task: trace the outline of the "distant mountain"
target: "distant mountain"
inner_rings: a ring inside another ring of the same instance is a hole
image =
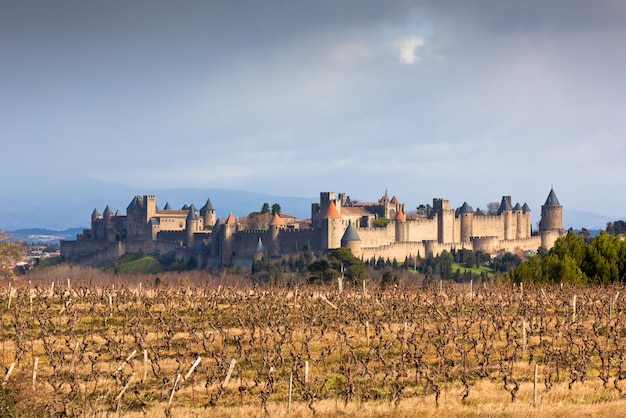
[[[102,213],[108,204],[114,212],[119,209],[125,216],[127,207],[135,196],[149,194],[156,195],[158,207],[164,207],[167,202],[175,209],[193,203],[199,209],[210,199],[217,212],[217,216],[225,218],[232,212],[236,216],[242,216],[254,211],[259,211],[266,201],[270,206],[277,202],[281,207],[282,213],[293,215],[299,218],[307,218],[311,216],[311,205],[317,198],[278,196],[257,192],[207,188],[145,189],[94,181],[90,183],[84,181],[68,190],[59,189],[55,191],[49,187],[39,193],[25,193],[8,197],[0,195],[0,229],[12,231],[35,228],[42,228],[54,231],[64,231],[69,228],[89,228],[94,208]]]
[[[571,228],[577,230],[584,228],[588,230],[605,230],[608,222],[613,222],[620,219],[609,216],[590,212],[571,210],[564,208],[563,221],[564,228],[568,229]]]

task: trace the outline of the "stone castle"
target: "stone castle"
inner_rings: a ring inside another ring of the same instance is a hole
[[[526,203],[512,205],[511,196],[504,196],[496,214],[486,214],[479,210],[474,211],[466,202],[456,210],[451,208],[448,200],[435,198],[429,212],[412,218],[407,218],[404,205],[394,196],[389,198],[387,192],[378,202],[359,202],[342,193],[321,192],[319,203],[312,203],[310,220],[298,220],[288,216],[275,214],[266,230],[248,230],[231,214],[225,219],[218,219],[210,198],[199,211],[194,205],[173,209],[167,203],[163,209],[157,208],[155,195],[135,196],[126,210],[126,215],[114,213],[108,205],[101,215],[97,209],[92,212],[90,229],[85,229],[74,241],[61,241],[61,256],[71,262],[87,265],[97,265],[113,261],[126,254],[139,253],[172,254],[180,261],[195,260],[199,268],[213,269],[237,265],[251,265],[253,260],[265,254],[271,258],[281,257],[307,248],[318,254],[341,247],[349,248],[356,257],[364,260],[379,259],[403,261],[416,256],[436,255],[444,251],[467,249],[489,253],[524,251],[536,250],[541,247],[550,249],[558,237],[565,234],[562,220],[563,210],[552,188],[542,208],[538,231],[532,231],[531,211]]]

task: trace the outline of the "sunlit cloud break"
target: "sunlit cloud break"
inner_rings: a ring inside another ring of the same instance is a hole
[[[419,60],[417,53],[418,49],[424,46],[425,42],[423,38],[416,36],[412,36],[395,40],[393,44],[394,49],[398,55],[399,61],[404,64],[413,64]]]

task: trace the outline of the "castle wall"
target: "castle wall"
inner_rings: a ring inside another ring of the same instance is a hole
[[[494,236],[500,239],[504,239],[504,224],[503,220],[500,216],[496,215],[491,215],[487,216],[475,216],[473,222],[472,234],[470,235],[473,237],[490,237]]]
[[[438,231],[437,218],[431,219],[419,219],[411,220],[407,221],[408,227],[408,236],[407,240],[410,241],[437,240],[438,238]]]
[[[280,247],[280,254],[289,254],[298,251],[302,251],[306,243],[308,242],[311,249],[314,253],[321,253],[323,250],[320,245],[321,239],[321,231],[317,231],[309,229],[304,230],[281,230],[279,237]]]
[[[351,219],[361,240],[349,244],[356,256],[364,259],[379,258],[402,261],[407,257],[433,255],[446,251],[465,248],[484,251],[491,254],[501,251],[529,250],[541,247],[552,248],[555,240],[562,235],[562,205],[542,206],[541,235],[532,236],[531,212],[505,210],[501,215],[477,216],[469,211],[456,217],[447,200],[433,199],[434,215],[429,219],[422,218],[404,221],[392,221],[385,227],[370,227],[367,221],[381,215],[380,210],[389,215],[402,208],[402,204],[388,202],[363,204],[352,202],[343,194],[324,192],[320,194],[320,202],[311,206],[312,229],[300,230],[278,229],[258,231],[238,231],[241,226],[232,222],[220,225],[213,234],[204,230],[205,218],[187,226],[187,210],[156,210],[156,197],[150,195],[135,198],[128,208],[126,216],[110,216],[110,210],[105,211],[105,217],[93,217],[91,228],[78,235],[76,241],[61,241],[62,255],[72,261],[97,264],[113,260],[126,253],[164,253],[175,252],[177,256],[188,258],[189,254],[198,254],[198,266],[213,267],[250,264],[260,237],[270,256],[291,254],[302,250],[307,242],[312,251],[318,254],[338,247]],[[335,204],[342,219],[323,219],[331,201]],[[194,249],[204,244],[200,252]],[[185,243],[191,248],[182,250]],[[159,222],[150,221],[154,216]]]
[[[381,258],[385,260],[396,260],[403,263],[408,256],[410,258],[418,256],[422,257],[425,256],[425,248],[423,242],[405,242],[401,243],[397,243],[367,248],[362,246],[360,254],[352,254],[365,261],[368,260],[377,260]]]
[[[308,241],[311,252],[320,253],[324,250],[320,245],[321,239],[321,231],[307,230],[286,230],[284,229],[279,231],[277,243],[280,255],[292,254],[296,251],[302,251]],[[256,231],[241,231],[236,233],[233,238],[233,264],[235,258],[247,258],[252,259],[259,237],[268,253],[272,245],[272,239],[270,231],[266,230],[260,230]]]
[[[116,260],[120,257],[125,254],[125,244],[121,242],[110,243],[106,241],[100,240],[62,241],[60,242],[61,252],[64,258],[68,259],[77,264],[84,265],[97,265]]]
[[[541,235],[532,237],[517,239],[510,240],[500,241],[499,246],[499,251],[515,252],[516,250],[520,250],[525,251],[534,250],[538,249],[541,245]]]
[[[361,248],[371,247],[375,247],[392,244],[396,239],[395,222],[391,222],[385,227],[359,228],[358,227],[357,232],[361,240]]]
[[[157,235],[157,240],[176,241],[184,242],[186,238],[186,231],[184,230],[175,231],[173,230],[160,230]]]

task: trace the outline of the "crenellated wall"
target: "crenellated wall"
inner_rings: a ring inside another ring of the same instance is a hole
[[[450,208],[449,200],[433,199],[432,212],[425,218],[409,219],[391,217],[405,208],[396,198],[389,199],[387,192],[378,202],[366,203],[352,201],[343,193],[321,192],[319,202],[311,205],[311,229],[294,230],[275,223],[270,230],[244,231],[232,215],[227,222],[207,224],[206,219],[187,219],[188,210],[157,210],[155,195],[136,196],[128,207],[125,216],[113,215],[108,207],[101,216],[97,210],[93,211],[91,227],[78,236],[76,241],[61,241],[61,255],[72,261],[95,264],[114,260],[124,254],[137,252],[176,253],[176,257],[197,257],[199,266],[206,268],[250,264],[259,239],[270,257],[284,256],[302,250],[307,242],[311,251],[319,254],[331,249],[339,248],[350,220],[355,229],[345,244],[363,259],[380,258],[402,260],[416,255],[439,254],[445,250],[472,249],[494,254],[500,251],[532,250],[540,247],[551,248],[558,237],[564,234],[562,227],[562,208],[552,190],[548,200],[542,208],[542,220],[539,233],[533,236],[531,214],[526,204],[521,211],[518,204],[511,210],[510,196],[504,196],[500,214],[487,216],[474,212],[466,203],[456,211]],[[372,227],[376,217],[387,217],[392,220],[384,227]],[[203,229],[205,225],[210,226],[211,231]]]

